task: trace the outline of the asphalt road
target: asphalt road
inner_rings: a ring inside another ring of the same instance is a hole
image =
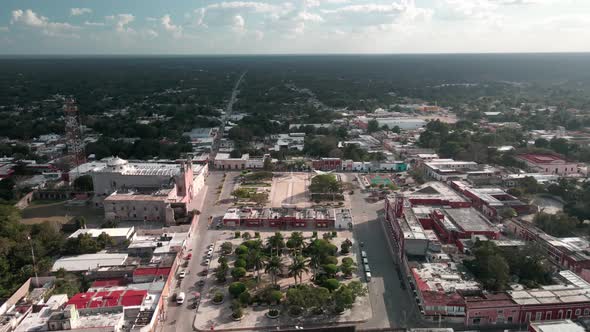
[[[170,299],[167,308],[165,315],[166,319],[161,330],[168,331],[193,331],[192,326],[196,311],[190,308],[194,298],[194,293],[202,290],[195,285],[199,280],[205,278],[207,284],[214,282],[211,272],[207,277],[198,276],[198,273],[205,268],[202,264],[208,245],[221,235],[222,231],[212,229],[208,229],[208,220],[209,216],[218,216],[223,214],[229,205],[225,204],[217,204],[219,186],[224,182],[222,172],[211,172],[207,180],[207,190],[202,209],[199,224],[194,230],[187,245],[187,251],[192,253],[192,257],[186,270],[188,271],[187,276],[183,279],[179,288],[175,290],[175,293],[182,291],[187,295],[184,305],[178,305]]]
[[[419,327],[425,324],[419,317],[419,313],[413,299],[406,288],[401,283],[398,272],[397,265],[391,252],[381,224],[383,216],[384,202],[371,203],[366,200],[368,194],[362,193],[360,189],[355,189],[354,194],[349,196],[351,209],[353,214],[354,232],[357,242],[364,242],[363,250],[367,252],[372,278],[368,285],[373,316],[368,322],[360,325],[358,329]],[[352,179],[357,176],[352,173],[342,174],[344,181],[358,183]]]
[[[227,120],[233,111],[233,106],[237,100],[237,96],[239,93],[239,87],[243,79],[247,72],[243,72],[236,82],[232,91],[231,97],[226,106],[225,113],[221,120],[221,124],[219,128],[220,133],[214,142],[210,155],[210,159],[213,160],[218,150],[219,146],[219,141],[223,135],[225,124]]]

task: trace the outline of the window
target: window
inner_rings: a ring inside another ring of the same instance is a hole
[[[571,318],[572,314],[572,310],[570,309],[571,310],[567,310],[566,317],[567,319]]]
[[[563,310],[559,310],[558,315],[558,319],[563,319]]]
[[[586,316],[590,315],[590,309],[589,308],[585,308],[587,309],[584,309],[584,316]]]
[[[581,309],[576,309],[575,312],[575,316],[580,316],[581,312]]]
[[[525,321],[527,322],[531,320],[532,313],[531,312],[527,312],[525,317]]]
[[[542,320],[542,312],[537,312],[535,315],[535,320],[538,321]]]
[[[545,320],[551,320],[552,313],[551,311],[547,311],[545,315]]]

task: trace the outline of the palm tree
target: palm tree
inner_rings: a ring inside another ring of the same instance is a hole
[[[249,251],[248,256],[247,258],[255,273],[256,278],[258,279],[259,277],[259,271],[263,266],[263,265],[264,258],[260,251],[256,250],[253,250]]]
[[[308,265],[311,269],[313,274],[314,281],[316,277],[319,269],[321,265],[321,257],[319,254],[315,253],[310,256],[310,257]]]
[[[267,258],[265,268],[265,273],[267,273],[271,275],[271,280],[274,285],[278,284],[277,283],[276,277],[282,270],[284,266],[282,258],[279,256],[272,256],[269,258]]]
[[[297,283],[297,278],[299,278],[301,284],[302,280],[302,276],[303,272],[308,273],[309,271],[308,266],[307,268],[308,263],[308,259],[307,259],[302,256],[295,256],[290,266],[289,267],[289,272],[293,275],[295,282],[296,285]]]
[[[280,255],[280,250],[284,248],[285,244],[283,235],[279,232],[277,232],[272,236],[267,239],[267,245],[272,249],[276,250],[277,254]]]
[[[304,245],[304,238],[302,232],[293,232],[291,235],[289,240],[292,242],[295,249],[301,249]]]

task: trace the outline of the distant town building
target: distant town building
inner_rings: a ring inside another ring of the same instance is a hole
[[[545,174],[554,174],[564,176],[577,173],[577,164],[573,162],[569,162],[555,154],[549,154],[529,153],[525,154],[517,155],[516,158],[522,161],[526,164],[530,171]]]

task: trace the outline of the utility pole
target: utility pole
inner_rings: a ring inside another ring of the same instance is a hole
[[[33,264],[33,269],[35,276],[36,287],[39,287],[38,276],[36,268],[36,265],[34,253],[34,249],[31,238],[30,236],[27,236],[31,249],[32,258]]]

